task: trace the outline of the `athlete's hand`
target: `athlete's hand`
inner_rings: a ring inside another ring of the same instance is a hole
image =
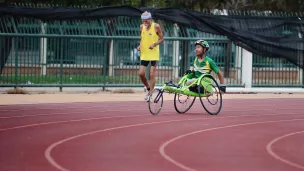
[[[195,72],[192,70],[187,70],[184,75],[190,74]]]
[[[220,92],[221,91],[225,93],[226,93],[226,86],[223,84],[219,85]]]
[[[141,49],[140,44],[137,48],[138,51],[142,50]]]
[[[152,49],[157,45],[153,44],[151,45],[150,45],[149,49]]]

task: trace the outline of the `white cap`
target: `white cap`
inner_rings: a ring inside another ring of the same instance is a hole
[[[145,11],[141,16],[141,19],[147,19],[152,18],[152,16],[150,12]]]

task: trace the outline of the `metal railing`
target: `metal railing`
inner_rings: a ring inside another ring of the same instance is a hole
[[[127,17],[105,18],[87,21],[78,20],[64,21],[50,21],[46,23],[36,19],[20,17],[2,16],[0,20],[0,53],[1,57],[0,64],[1,68],[0,83],[1,87],[21,86],[70,87],[133,87],[142,86],[138,75],[139,63],[139,53],[135,50],[139,43],[139,31],[140,19]],[[242,86],[242,70],[247,69],[242,67],[242,53],[236,45],[224,36],[209,34],[161,20],[155,20],[162,26],[166,41],[160,47],[161,54],[158,71],[157,85],[160,85],[169,80],[177,81],[186,70],[192,66],[195,55],[193,42],[198,39],[205,39],[209,41],[210,47],[208,54],[218,65],[224,74],[227,86]],[[253,54],[252,86],[298,87],[303,85],[303,71],[284,59],[262,57]],[[228,15],[251,15],[237,12],[230,11]],[[279,13],[274,13],[270,16],[284,17]]]
[[[8,59],[5,64],[0,77],[0,87],[22,86],[73,87],[117,87],[142,86],[138,75],[139,65],[139,53],[136,49],[140,37],[127,38],[113,37],[101,38],[97,36],[76,36],[46,35],[0,34],[3,41],[7,44],[3,46],[8,48],[4,51],[9,51]],[[167,81],[172,80],[177,81],[187,68],[193,65],[193,61],[195,56],[193,43],[195,38],[182,40],[171,38],[166,38],[165,43],[160,47],[161,57],[158,65],[157,84],[160,85]],[[236,66],[233,57],[227,62],[225,56],[221,54],[210,51],[214,59],[225,73],[225,65],[230,67],[227,73],[234,75],[235,72],[240,72],[241,68]],[[230,42],[224,39],[210,39],[209,42],[213,45],[214,49],[223,47],[223,44]],[[234,77],[227,77],[227,84],[236,85],[241,86],[241,79],[236,76]],[[186,45],[188,51],[184,56],[177,50],[184,49]]]

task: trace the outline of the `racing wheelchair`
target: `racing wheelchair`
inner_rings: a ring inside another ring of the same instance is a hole
[[[193,105],[196,99],[199,98],[202,105],[208,114],[212,115],[216,115],[220,113],[222,106],[222,91],[225,92],[227,88],[218,86],[219,85],[212,75],[207,73],[203,74],[198,78],[194,81],[188,84],[188,74],[186,73],[179,81],[177,85],[172,82],[173,81],[166,82],[163,86],[159,88],[155,88],[150,94],[148,105],[151,115],[155,115],[159,114],[163,106],[163,99],[164,99],[163,95],[165,92],[170,94],[174,94],[174,107],[177,113],[182,114],[187,112]],[[177,107],[181,104],[181,105],[186,105],[184,109]],[[215,107],[215,111],[210,110],[208,106]],[[216,99],[211,99],[212,97],[216,97]],[[154,107],[158,105],[160,107]],[[218,107],[214,106],[218,105]],[[182,98],[185,97],[185,99]]]

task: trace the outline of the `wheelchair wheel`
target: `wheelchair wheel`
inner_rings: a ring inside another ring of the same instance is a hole
[[[163,93],[164,91],[158,88],[155,88],[151,93],[149,98],[148,105],[150,112],[153,115],[157,115],[161,111],[163,104]]]
[[[174,100],[174,106],[177,113],[181,114],[185,113],[191,108],[195,101],[196,97],[186,95],[175,93]],[[181,87],[185,86],[187,81],[186,77],[183,77],[180,81],[178,86]]]
[[[203,76],[200,83],[199,82],[198,90],[201,104],[207,112],[208,114],[212,115],[216,115],[221,111],[222,105],[222,95],[218,84],[216,80],[210,75],[207,75]]]
[[[195,101],[196,97],[186,95],[175,93],[174,100],[174,106],[176,111],[180,114],[186,113],[193,105]],[[181,105],[181,107],[178,106]]]

